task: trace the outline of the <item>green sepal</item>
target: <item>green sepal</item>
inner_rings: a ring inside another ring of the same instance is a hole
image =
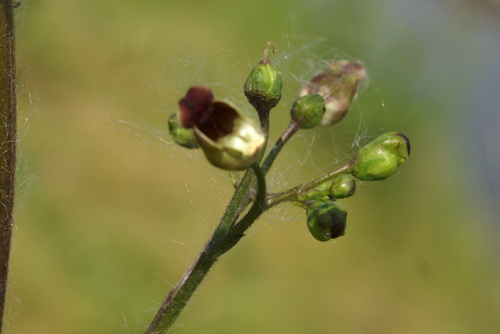
[[[319,125],[322,119],[325,109],[325,102],[322,96],[318,94],[314,94],[312,95],[307,95],[297,98],[291,110],[291,117],[292,121],[296,124],[298,128],[305,129],[310,129],[315,127]]]
[[[174,113],[169,117],[168,122],[169,133],[176,144],[189,149],[196,149],[200,147],[196,137],[193,130],[184,128],[179,124],[177,113]]]

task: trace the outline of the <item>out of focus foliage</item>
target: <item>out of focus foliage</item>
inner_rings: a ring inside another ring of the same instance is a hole
[[[320,68],[321,58],[329,61],[347,55],[366,64],[371,78],[343,122],[333,128],[317,129],[298,135],[277,161],[271,190],[278,191],[347,162],[350,155],[370,139],[387,130],[403,131],[412,141],[412,155],[399,174],[382,183],[361,183],[356,196],[345,206],[350,218],[345,236],[334,243],[318,243],[308,234],[304,212],[291,206],[281,206],[258,221],[246,241],[221,259],[171,333],[500,333],[498,246],[493,242],[499,231],[498,217],[488,203],[499,194],[484,181],[495,161],[481,158],[500,155],[499,140],[484,148],[482,138],[498,117],[488,120],[487,113],[496,105],[485,92],[492,90],[491,74],[498,64],[500,21],[494,12],[463,1],[258,1],[76,1],[30,0],[17,9],[20,104],[20,157],[16,225],[7,313],[8,333],[142,333],[171,287],[177,281],[212,232],[231,194],[232,184],[226,174],[208,165],[200,152],[186,152],[169,142],[167,121],[187,87],[196,84],[210,85],[216,94],[244,106],[243,84],[250,70],[260,59],[264,45],[272,39],[279,48],[273,59],[283,76],[283,102],[271,115],[271,141],[275,140],[288,123],[289,109],[301,84]]]

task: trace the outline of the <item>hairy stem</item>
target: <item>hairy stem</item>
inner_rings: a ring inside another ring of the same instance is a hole
[[[16,161],[16,136],[17,106],[15,80],[15,40],[13,14],[13,3],[9,0],[2,0],[0,4],[0,92],[1,96],[0,101],[0,115],[1,119],[0,130],[0,220],[1,227],[0,236],[0,333],[2,329],[9,261],[13,219],[14,196]]]
[[[165,333],[173,324],[191,297],[208,273],[211,268],[220,256],[236,245],[243,235],[245,231],[260,215],[265,207],[266,193],[266,188],[264,176],[259,166],[255,164],[251,167],[257,177],[258,183],[258,190],[254,203],[248,212],[238,225],[225,227],[226,233],[220,234],[224,229],[218,227],[207,245],[166,298],[146,332],[146,334],[160,334]]]

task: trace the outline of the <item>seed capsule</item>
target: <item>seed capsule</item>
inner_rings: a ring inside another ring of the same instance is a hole
[[[246,81],[244,87],[244,92],[248,100],[257,111],[260,112],[268,111],[275,107],[279,102],[281,98],[282,84],[282,79],[280,74],[275,69],[268,58],[268,45],[274,42],[269,42],[266,46],[262,60],[257,66],[253,68]],[[274,47],[273,52],[276,52]]]

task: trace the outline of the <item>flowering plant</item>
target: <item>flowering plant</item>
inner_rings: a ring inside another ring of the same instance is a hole
[[[169,119],[169,130],[175,142],[184,147],[191,149],[201,148],[209,162],[215,166],[228,171],[247,170],[242,179],[237,182],[235,192],[218,226],[202,251],[164,301],[146,334],[164,333],[168,330],[219,257],[236,245],[250,226],[267,210],[283,202],[291,202],[305,209],[307,226],[312,237],[323,242],[345,235],[347,213],[335,203],[337,199],[350,197],[356,193],[356,179],[370,181],[382,180],[396,173],[397,169],[410,156],[410,142],[406,136],[397,132],[390,132],[380,136],[357,152],[348,164],[310,181],[279,193],[268,193],[266,189],[266,175],[284,145],[298,130],[337,124],[345,117],[350,105],[357,95],[359,83],[366,77],[366,72],[360,64],[343,60],[333,63],[325,70],[314,77],[301,88],[291,110],[291,122],[264,160],[263,155],[268,138],[270,110],[278,104],[281,98],[282,79],[268,58],[268,48],[271,42],[266,47],[262,61],[252,70],[244,86],[244,93],[255,110],[249,114],[239,110],[228,102],[215,100],[211,89],[201,86],[191,87],[179,103],[179,111]],[[241,219],[240,216],[251,203],[251,207]]]

